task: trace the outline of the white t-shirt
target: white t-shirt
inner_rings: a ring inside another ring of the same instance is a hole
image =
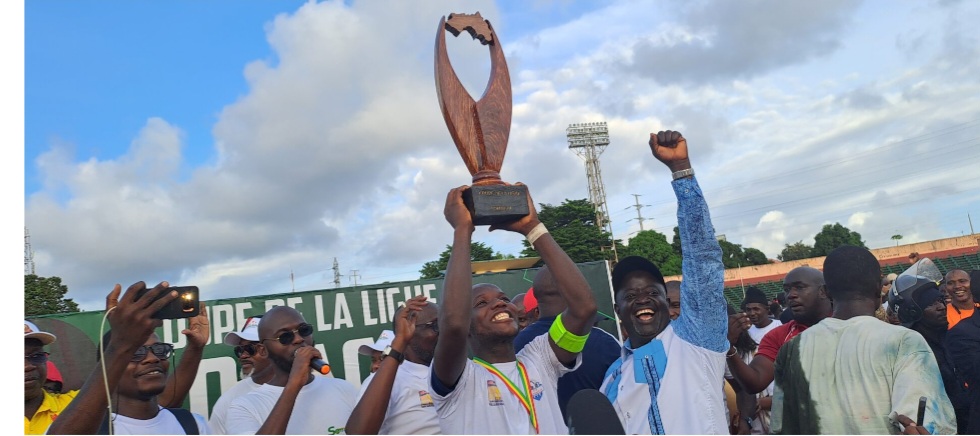
[[[919,398],[924,396],[927,400],[923,426],[932,434],[956,434],[955,413],[945,390],[935,356],[923,337],[916,331],[882,322],[873,316],[857,316],[846,320],[826,318],[783,345],[775,362],[776,390],[773,403],[772,431],[793,434],[893,434],[898,432],[887,417],[893,412],[915,419]]]
[[[667,360],[657,397],[657,404],[665,434],[728,434],[728,426],[725,408],[725,396],[722,380],[725,373],[725,352],[716,352],[692,344],[677,336],[672,322],[655,338],[662,341]],[[624,347],[618,393],[613,405],[623,424],[626,434],[651,434],[648,412],[651,405],[650,386],[646,383],[637,383],[634,376],[633,357]],[[599,391],[606,393],[609,384],[614,378],[608,373]]]
[[[357,389],[346,380],[324,377],[314,377],[313,381],[304,386],[299,392],[285,434],[313,434],[324,435],[341,433],[356,403]],[[228,434],[255,434],[265,422],[285,388],[266,384],[232,401],[228,409],[225,424]]]
[[[161,407],[159,412],[156,417],[146,420],[142,420],[128,417],[116,414],[112,414],[113,424],[113,433],[121,435],[147,435],[151,434],[170,435],[181,435],[186,433],[175,416],[169,411]],[[199,434],[204,435],[211,434],[210,428],[206,420],[201,416],[197,414],[193,414],[197,424]]]
[[[225,426],[227,411],[233,400],[254,390],[261,386],[253,381],[250,377],[246,377],[222,394],[214,405],[210,416],[209,423],[214,434],[220,434],[218,435],[228,434]]]
[[[763,337],[769,332],[782,325],[782,322],[778,320],[772,320],[770,324],[763,328],[759,328],[753,325],[748,329],[748,334],[757,344],[761,344]],[[774,391],[774,382],[771,382],[764,391],[760,393],[763,396],[772,396]]]
[[[528,412],[503,381],[487,369],[468,359],[462,374],[454,389],[443,398],[434,389],[430,389],[440,421],[443,434],[535,434],[535,430],[531,424]],[[533,403],[537,413],[540,434],[567,434],[568,430],[565,424],[558,404],[557,383],[559,377],[578,368],[583,358],[578,354],[573,368],[568,368],[559,361],[551,348],[548,335],[541,335],[529,342],[517,355],[517,359],[525,366],[532,390]],[[516,361],[493,365],[517,385],[521,384]]]
[[[378,434],[440,434],[439,420],[432,397],[429,393],[429,382],[430,367],[405,360],[399,367],[394,380],[386,414]],[[358,397],[359,402],[376,373],[372,373],[362,384]]]

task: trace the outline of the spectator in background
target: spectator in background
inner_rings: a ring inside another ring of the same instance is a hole
[[[576,392],[583,389],[597,389],[602,385],[604,375],[609,366],[620,356],[620,343],[606,331],[593,326],[581,354],[583,362],[578,369],[561,377],[558,381],[558,402],[562,415],[567,419],[567,403]],[[535,338],[548,333],[557,316],[567,309],[567,304],[549,268],[546,266],[539,269],[534,279],[533,287],[541,317],[518,334],[514,341],[515,350],[519,352]]]
[[[345,434],[439,434],[441,430],[429,388],[430,366],[438,339],[438,307],[433,303],[427,302],[425,296],[415,296],[395,311],[392,321],[396,330],[394,339],[385,354],[379,369],[365,380],[362,385],[357,404],[348,419],[345,429]]]
[[[738,419],[734,425],[736,434],[768,434],[768,411],[764,417],[760,417],[760,411],[758,401],[758,396],[766,392],[758,393],[750,393],[735,380],[730,370],[726,366],[725,378],[735,392],[736,398]],[[752,324],[747,315],[736,312],[732,306],[728,305],[729,324],[728,337],[729,342],[736,352],[737,358],[746,364],[750,363],[755,356],[758,345],[749,335],[747,330]]]
[[[680,291],[681,285],[681,281],[676,280],[666,281],[665,285],[667,296],[668,306],[671,320],[676,320],[680,314],[681,308],[681,301],[680,303],[681,296]]]
[[[394,332],[391,330],[383,330],[376,341],[370,345],[361,345],[357,351],[361,355],[369,356],[371,359],[370,373],[372,374],[377,371],[383,358],[382,354],[385,349],[390,346],[394,338]]]
[[[755,287],[749,287],[746,291],[744,299],[741,306],[747,315],[752,325],[747,332],[754,344],[760,344],[768,333],[782,325],[780,321],[771,319],[766,297],[762,291]],[[774,386],[772,381],[765,389],[757,393],[758,412],[752,415],[753,421],[752,434],[769,434],[769,415],[772,404],[772,398]],[[752,355],[743,360],[747,365],[754,357],[755,353],[753,348]]]
[[[223,340],[225,345],[233,346],[234,354],[242,363],[243,371],[247,364],[250,374],[229,389],[223,392],[214,405],[208,423],[215,434],[228,434],[226,424],[228,408],[235,399],[255,390],[260,386],[270,381],[275,372],[267,356],[257,352],[259,343],[258,326],[261,316],[247,318],[241,331],[228,333]]]
[[[34,323],[24,320],[25,350],[25,434],[43,434],[48,427],[62,412],[77,394],[77,389],[63,394],[47,392],[44,388],[45,382],[49,377],[48,357],[49,353],[45,351],[44,347],[56,341],[56,335],[40,330]]]
[[[936,283],[925,277],[905,275],[899,278],[895,284],[895,292],[891,293],[890,306],[894,306],[902,325],[921,334],[935,355],[945,390],[953,406],[957,419],[957,428],[965,429],[969,403],[963,381],[958,378],[952,361],[945,346],[948,322],[942,293]]]
[[[47,371],[46,380],[43,387],[50,393],[55,394],[60,394],[63,388],[63,379],[61,373],[52,361],[48,359],[47,364]]]
[[[829,253],[824,262],[826,290],[833,302],[833,317],[824,319],[792,339],[781,348],[775,362],[776,387],[771,431],[778,434],[889,434],[897,430],[886,417],[896,416],[906,432],[928,432],[934,434],[952,434],[957,431],[953,408],[943,387],[935,356],[921,335],[908,329],[883,323],[872,316],[880,304],[880,265],[872,253],[862,247],[842,246]],[[908,417],[915,417],[920,396],[927,398],[925,419],[920,427]]]
[[[787,292],[783,291],[779,291],[776,296],[776,300],[783,309],[781,313],[778,318],[780,322],[784,325],[788,323],[794,319],[794,314],[792,310],[789,310],[788,303]]]
[[[967,414],[967,422],[965,426],[959,428],[961,434],[980,434],[980,315],[980,311],[975,311],[972,316],[964,319],[948,331],[945,341],[945,347],[952,361],[957,375],[968,385],[967,400],[969,404]],[[970,272],[971,280],[971,289],[975,296],[980,290],[980,271],[976,270]]]
[[[948,321],[949,328],[953,327],[963,319],[972,316],[975,310],[980,307],[980,303],[975,302],[970,284],[971,282],[969,274],[962,270],[956,269],[949,271],[945,277],[945,289],[947,294],[950,299],[946,309],[946,314]]]
[[[540,317],[540,310],[534,287],[533,286],[528,289],[528,292],[524,294],[520,301],[514,303],[519,308],[519,313],[523,314],[524,322],[524,327],[525,327],[538,321]],[[523,329],[520,325],[519,329]]]

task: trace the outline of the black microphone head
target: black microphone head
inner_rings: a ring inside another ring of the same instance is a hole
[[[607,397],[597,390],[593,389],[584,389],[575,393],[570,399],[567,406],[567,423],[569,434],[588,435],[624,435],[625,431],[617,413]]]

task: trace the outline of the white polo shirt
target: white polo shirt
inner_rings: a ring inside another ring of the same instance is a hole
[[[209,420],[209,424],[214,434],[220,434],[218,435],[228,434],[225,424],[228,408],[231,404],[233,400],[254,390],[262,385],[254,382],[250,377],[246,377],[230,388],[227,391],[223,392],[213,407]]]
[[[385,417],[378,434],[440,434],[439,420],[432,397],[429,392],[429,381],[430,367],[405,360],[399,367],[393,383]],[[362,384],[358,397],[359,402],[376,373],[372,373]]]

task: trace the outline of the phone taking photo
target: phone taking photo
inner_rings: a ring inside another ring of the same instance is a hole
[[[169,287],[154,300],[155,301],[174,291],[178,292],[178,297],[167,305],[152,315],[153,318],[160,319],[177,319],[194,317],[200,315],[200,304],[198,287],[194,286],[174,286]],[[151,289],[145,288],[137,293],[137,300],[141,298]]]

